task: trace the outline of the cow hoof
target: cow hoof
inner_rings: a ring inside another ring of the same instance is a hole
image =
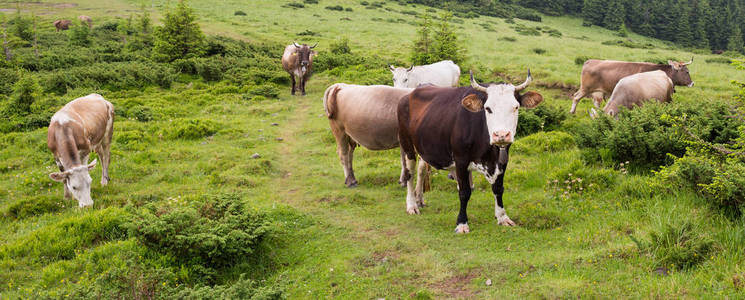
[[[462,234],[469,233],[470,231],[468,224],[458,224],[456,228],[455,229],[455,233],[458,234]]]
[[[101,186],[106,186],[108,184],[109,180],[108,178],[102,178],[101,182]]]
[[[419,215],[420,213],[420,211],[418,207],[414,206],[415,207],[407,207],[407,213],[410,215]]]
[[[504,226],[514,226],[516,225],[509,217],[505,216],[500,219],[498,219],[498,224]]]
[[[402,181],[400,180],[399,182],[400,186],[405,188],[407,186],[407,182],[406,181]]]
[[[447,178],[451,180],[455,180],[456,179],[452,172],[450,172],[449,174],[448,172]]]
[[[346,182],[345,183],[348,188],[353,188],[358,186],[358,182],[357,181],[353,179],[354,180],[346,180]]]
[[[306,93],[304,92],[303,91],[302,96],[306,96]]]

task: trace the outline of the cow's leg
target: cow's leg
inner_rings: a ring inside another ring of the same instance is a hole
[[[358,183],[354,175],[352,164],[353,154],[354,149],[351,144],[354,143],[348,135],[344,132],[343,128],[337,127],[334,121],[330,121],[331,128],[336,140],[337,144],[337,152],[339,156],[341,164],[344,170],[345,178],[345,185],[348,187],[352,187],[357,186]]]
[[[66,179],[61,183],[63,183],[64,191],[64,199],[71,199],[72,197],[72,195],[68,188],[67,181],[67,179]],[[55,159],[55,161],[61,173],[65,171],[63,166],[61,162],[59,160]]]
[[[456,163],[456,173],[459,190],[460,210],[457,219],[457,225],[455,229],[455,233],[468,233],[469,231],[467,212],[467,205],[471,195],[471,186],[470,188],[468,165],[467,163],[462,163],[460,164]]]
[[[401,172],[399,180],[399,184],[403,187],[407,186],[406,169],[406,157],[404,152],[402,148],[400,152],[401,160]]]
[[[602,92],[593,92],[592,95],[594,106],[599,109],[604,99],[604,93]]]
[[[428,185],[429,177],[429,166],[420,156],[420,159],[417,168],[417,180],[415,190],[415,198],[418,206],[422,207],[426,206],[423,200],[423,195],[426,189],[426,185]]]
[[[305,86],[307,81],[305,77],[301,77],[300,80],[301,92],[304,97],[306,95]]]
[[[413,183],[413,178],[412,173],[416,165],[416,155],[407,155],[406,160],[406,167],[407,189],[406,206],[406,210],[408,214],[420,214],[420,212],[417,201],[415,187]]]
[[[295,95],[296,89],[296,83],[295,76],[292,74],[290,74],[291,80],[291,87],[292,85],[291,91],[291,95]]]
[[[102,172],[101,185],[106,186],[110,179],[108,173],[108,169],[110,158],[110,145],[103,145],[103,144],[97,148],[96,152],[101,160]]]
[[[505,173],[503,172],[506,170],[503,170],[502,174],[498,175],[497,179],[492,185],[492,191],[494,195],[495,199],[495,217],[498,221],[498,225],[511,226],[515,226],[515,224],[507,215],[504,208],[502,198],[504,190],[503,181]]]
[[[572,106],[570,110],[570,113],[574,114],[576,110],[576,108],[579,102],[585,95],[585,94],[584,90],[580,87],[580,90],[575,93],[572,100]]]

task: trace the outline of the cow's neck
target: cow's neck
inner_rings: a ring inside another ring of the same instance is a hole
[[[81,165],[81,161],[80,152],[78,148],[74,134],[74,128],[66,124],[61,126],[56,132],[55,136],[57,144],[56,155],[65,170],[68,170]]]

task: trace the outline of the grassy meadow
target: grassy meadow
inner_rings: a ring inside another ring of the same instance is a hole
[[[154,270],[172,269],[178,257],[156,256],[116,223],[150,205],[168,207],[198,203],[206,198],[237,194],[248,210],[264,213],[270,230],[252,256],[210,274],[209,284],[228,286],[246,276],[261,286],[280,289],[288,299],[378,299],[629,298],[745,298],[745,228],[742,220],[721,215],[692,190],[666,191],[654,190],[654,173],[586,163],[568,130],[587,123],[591,100],[583,99],[575,116],[570,116],[554,131],[542,131],[516,140],[505,178],[505,208],[518,227],[499,227],[493,216],[493,199],[487,181],[478,174],[469,206],[471,234],[453,234],[458,205],[456,183],[447,179],[445,171],[434,171],[432,187],[421,215],[406,215],[405,190],[399,186],[399,150],[374,152],[357,148],[354,164],[359,187],[345,188],[343,173],[321,101],[325,87],[337,82],[359,83],[357,75],[362,73],[366,83],[390,84],[390,73],[381,65],[379,69],[339,68],[315,73],[307,86],[308,96],[291,96],[288,84],[279,85],[277,98],[245,96],[246,87],[224,81],[210,82],[196,76],[179,75],[169,89],[156,86],[119,90],[72,89],[61,95],[49,96],[49,105],[57,108],[77,97],[97,91],[118,108],[147,107],[153,114],[146,123],[129,114],[115,119],[109,186],[100,187],[100,166],[91,170],[94,207],[80,210],[74,200],[64,200],[62,186],[47,177],[56,167],[46,144],[46,129],[0,134],[0,299],[75,298],[73,291],[122,275],[121,286],[143,288],[119,298],[205,283],[191,277],[201,273],[191,270],[151,282],[147,269],[128,268],[130,261]],[[579,18],[544,16],[541,23],[515,19],[513,25],[500,18],[482,17],[471,19],[456,18],[455,28],[469,57],[460,69],[473,70],[481,80],[522,82],[529,67],[536,81],[529,89],[544,94],[546,105],[569,111],[571,94],[579,87],[580,57],[652,62],[695,59],[689,70],[696,84],[693,88],[677,87],[674,101],[689,105],[703,100],[728,102],[736,92],[730,81],[745,75],[707,52],[681,50],[668,43],[631,34],[631,40],[650,49],[621,47],[601,43],[623,39],[600,27],[583,27]],[[216,1],[189,0],[206,35],[221,35],[249,43],[317,43],[321,57],[333,42],[346,37],[354,54],[398,65],[408,65],[409,48],[416,32],[416,14],[438,14],[442,10],[388,1],[376,8],[350,0],[323,0],[297,8],[285,6],[290,0]],[[28,4],[0,3],[0,11],[10,17],[19,6],[24,14],[36,13],[43,30],[52,31],[51,21],[86,14],[94,18],[94,26],[108,20],[125,19],[146,6],[157,26],[166,1],[111,0],[44,1]],[[712,241],[711,250],[692,267],[660,266],[660,258],[642,250],[633,239],[649,240],[649,234],[681,222],[691,223],[698,238]],[[207,133],[193,138],[182,138],[172,130],[196,119]],[[568,184],[584,190],[564,193],[562,180],[582,179]],[[537,35],[519,34],[514,27],[541,28]],[[353,11],[328,10],[328,5],[340,5]],[[550,36],[551,28],[562,36]]]

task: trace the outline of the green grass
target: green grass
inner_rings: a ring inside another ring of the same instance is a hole
[[[582,194],[556,195],[549,183],[581,162],[580,151],[560,136],[561,145],[544,145],[551,152],[518,150],[544,143],[528,137],[516,142],[505,181],[505,207],[519,227],[498,227],[493,217],[493,200],[486,181],[478,175],[469,207],[471,234],[453,234],[458,206],[456,185],[437,170],[421,216],[405,214],[405,190],[398,185],[398,150],[373,152],[362,149],[354,155],[359,188],[344,188],[342,171],[320,101],[325,88],[338,80],[327,74],[316,74],[308,84],[307,97],[292,97],[284,85],[278,100],[247,101],[237,92],[218,93],[216,85],[178,83],[168,90],[153,88],[104,94],[116,106],[133,100],[152,108],[156,116],[150,123],[122,118],[116,120],[109,186],[100,188],[100,168],[94,168],[92,196],[95,202],[93,209],[79,210],[74,202],[62,199],[62,187],[46,177],[55,165],[46,147],[46,129],[0,136],[0,277],[0,299],[33,297],[33,290],[50,289],[79,281],[84,272],[97,272],[95,257],[140,251],[132,240],[121,240],[111,229],[124,213],[123,207],[224,192],[237,192],[254,207],[268,211],[274,221],[275,233],[264,245],[269,260],[235,269],[286,290],[289,299],[314,298],[677,298],[741,298],[745,239],[741,221],[732,221],[709,209],[697,195],[683,191],[667,195],[645,190],[646,174],[627,175],[615,170],[583,166],[584,172],[610,174],[613,183]],[[543,92],[547,102],[569,109],[568,91],[579,84],[580,65],[573,63],[578,56],[625,60],[696,59],[690,67],[695,88],[678,87],[675,101],[695,101],[702,98],[727,100],[735,91],[728,81],[743,74],[724,64],[704,61],[715,56],[679,51],[661,42],[631,34],[636,43],[653,43],[656,49],[634,49],[600,44],[616,38],[610,30],[581,26],[581,19],[545,17],[543,23],[515,21],[528,26],[547,26],[561,32],[562,37],[519,35],[500,18],[467,19],[457,27],[470,59],[461,69],[475,69],[481,78],[521,81],[529,66],[537,82],[532,89]],[[321,51],[340,37],[349,37],[353,52],[382,56],[393,62],[405,62],[415,31],[409,10],[422,14],[426,8],[386,3],[386,9],[366,9],[357,1],[324,1],[295,10],[279,7],[293,1],[191,1],[206,32],[252,41],[318,42]],[[688,220],[717,245],[711,256],[692,269],[673,270],[668,277],[656,274],[656,259],[639,250],[628,235],[641,237],[678,220]],[[70,17],[84,13],[96,18],[124,17],[151,1],[83,0],[75,7],[29,6],[35,11]],[[216,132],[188,139],[168,134],[174,123],[193,119],[212,121]],[[585,118],[592,101],[583,100],[575,118]],[[352,7],[354,12],[326,10],[325,5]],[[313,37],[297,37],[305,28],[321,34]],[[236,10],[248,11],[248,16],[234,16]],[[480,25],[488,20],[495,32]],[[535,47],[548,50],[541,55],[534,52]],[[516,37],[516,42],[498,40],[505,37]],[[229,280],[239,274],[222,274]],[[147,136],[139,142],[131,136]],[[407,21],[391,23],[389,18]]]

